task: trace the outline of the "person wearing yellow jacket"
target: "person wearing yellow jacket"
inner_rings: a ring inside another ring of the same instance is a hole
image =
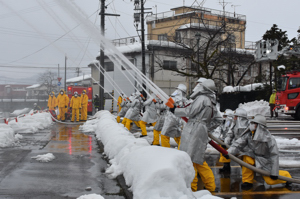
[[[88,96],[86,94],[86,90],[84,90],[82,91],[81,100],[81,119],[82,121],[86,121],[87,119],[87,114],[88,100]]]
[[[277,119],[278,115],[278,112],[274,111],[275,109],[275,105],[276,91],[274,88],[272,91],[272,93],[270,97],[269,102],[270,110],[271,118],[273,118],[273,111],[275,112],[275,116]]]
[[[118,109],[118,113],[121,111],[122,107],[121,108],[121,104],[123,101],[123,97],[124,95],[121,91],[121,94],[118,98],[118,104],[117,102]]]
[[[57,105],[57,100],[54,94],[54,92],[52,92],[49,96],[48,100],[48,104],[47,105],[49,110],[55,110],[55,108]]]
[[[68,106],[69,100],[68,96],[65,93],[63,89],[61,89],[60,92],[60,94],[58,94],[57,99],[57,106],[59,109],[59,114],[57,118],[58,120],[65,121],[65,113]]]
[[[78,97],[78,92],[74,92],[74,95],[71,99],[70,107],[72,110],[72,117],[71,122],[74,122],[75,118],[75,114],[76,116],[76,121],[79,122],[79,109],[81,109],[81,99],[82,98]]]

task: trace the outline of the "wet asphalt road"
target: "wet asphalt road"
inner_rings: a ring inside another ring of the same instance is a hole
[[[107,163],[101,153],[99,153],[99,147],[93,135],[85,135],[78,131],[79,125],[67,125],[55,124],[49,129],[43,130],[35,134],[23,134],[23,138],[20,142],[20,146],[5,148],[1,148],[0,155],[0,198],[13,199],[45,199],[76,198],[82,195],[94,193],[100,194],[107,199],[125,199],[123,191],[115,180],[108,179],[104,173],[107,167]],[[56,157],[53,161],[46,163],[39,162],[31,157],[51,153]],[[86,190],[89,186],[92,190],[90,191]]]

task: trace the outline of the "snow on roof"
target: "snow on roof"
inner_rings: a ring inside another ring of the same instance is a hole
[[[210,25],[205,25],[201,23],[190,23],[182,25],[177,29],[180,30],[191,28],[202,28],[213,29],[217,29],[221,27]]]
[[[255,50],[244,49],[238,48],[234,48],[236,49],[232,49],[230,50],[234,50],[238,53],[245,54],[249,54],[254,55],[255,54]],[[228,48],[223,48],[220,50],[224,51],[228,50]]]
[[[265,86],[261,83],[253,83],[255,84],[250,84],[243,86],[237,86],[233,87],[231,86],[227,86],[223,88],[223,93],[226,93],[238,91],[251,92],[249,91],[255,90],[260,87],[262,88]]]
[[[116,47],[120,52],[124,54],[125,53],[141,52],[141,43],[137,42],[133,43],[132,43]],[[183,48],[182,46],[170,41],[153,40],[149,40],[144,43],[147,45],[152,45],[165,47],[178,48]],[[115,53],[109,50],[106,50],[104,54],[109,55],[113,54]],[[98,56],[100,56],[100,52],[99,51]],[[91,64],[94,64],[92,61]],[[97,62],[98,64],[98,61]]]
[[[85,74],[87,75],[82,76],[84,75],[77,77],[71,78],[66,80],[66,84],[67,83],[79,82],[79,81],[91,79],[91,74]]]
[[[40,84],[34,84],[25,88],[30,89],[41,87],[40,86],[42,85]]]

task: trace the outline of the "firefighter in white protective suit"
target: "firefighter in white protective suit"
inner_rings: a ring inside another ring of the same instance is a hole
[[[152,145],[160,145],[159,138],[160,140],[160,135],[163,127],[166,115],[168,107],[165,105],[161,99],[157,98],[157,103],[155,103],[155,107],[157,111],[159,116],[153,130],[153,140]]]
[[[136,126],[140,128],[140,126],[139,121],[140,123],[141,110],[143,106],[142,97],[141,97],[139,92],[136,92],[134,96],[134,98],[132,102],[128,105],[132,107],[130,114],[128,115],[125,127],[129,130],[131,129],[131,124],[133,121],[136,125]]]
[[[179,150],[187,152],[191,158],[195,171],[195,177],[191,185],[192,191],[197,191],[197,184],[198,180],[197,176],[198,172],[204,184],[206,189],[210,191],[215,191],[216,187],[215,182],[214,175],[212,171],[208,165],[205,160],[205,152],[209,140],[208,137],[208,132],[212,130],[221,124],[222,120],[221,114],[219,112],[216,107],[216,98],[215,91],[216,89],[214,81],[210,79],[208,79],[196,85],[190,97],[195,100],[189,105],[185,108],[175,108],[174,114],[179,117],[188,117],[189,119],[187,123],[183,129]]]
[[[142,137],[147,136],[146,123],[150,124],[153,126],[155,126],[158,116],[157,118],[157,112],[155,106],[156,99],[154,94],[153,94],[144,102],[143,103],[144,108],[145,106],[145,111],[143,114],[143,116],[140,122],[139,122],[141,130],[142,130],[141,134],[143,134],[139,137]]]
[[[221,125],[216,129],[215,128],[214,134],[216,134],[217,138],[218,136],[220,140],[224,142],[225,139],[228,131],[229,131],[233,122],[233,111],[230,109],[226,109],[224,112],[223,117],[223,121]],[[229,172],[231,171],[230,164],[230,159],[225,158],[222,153],[220,153],[220,157],[219,162],[221,162],[224,164],[223,168],[219,169],[220,172]],[[225,150],[227,149],[226,146],[222,146]]]
[[[118,114],[117,117],[117,121],[119,124],[122,116],[124,121],[124,116],[125,116],[128,110],[127,102],[126,98],[127,97],[123,95],[122,97],[122,101],[119,106],[121,107],[121,109]]]
[[[247,117],[247,112],[246,110],[241,108],[238,108],[234,111],[233,116],[233,122],[232,126],[229,130],[226,135],[225,142],[226,144],[231,145],[231,143],[238,139],[244,131],[245,131],[249,124],[249,121]]]
[[[181,118],[177,117],[173,114],[174,110],[175,109],[170,109],[170,110],[166,112],[166,114],[164,124],[161,131],[161,146],[170,148],[170,137],[172,137],[178,145],[179,147],[181,136],[181,134],[183,122]],[[187,100],[185,96],[186,96],[186,92],[187,88],[184,84],[180,84],[176,87],[177,89],[171,95],[171,96],[175,102],[174,107],[184,107]]]
[[[285,181],[277,179],[279,175],[291,178],[289,171],[279,170],[279,153],[277,145],[275,138],[271,135],[266,126],[266,118],[261,115],[257,115],[252,119],[250,120],[250,124],[247,131],[243,132],[239,139],[235,140],[232,144],[228,150],[228,152],[234,155],[239,153],[246,145],[250,150],[241,154],[243,161],[256,167],[270,172],[270,176],[262,176],[265,182],[270,185],[285,183],[288,188],[292,185]],[[252,188],[254,179],[255,172],[243,166],[242,169],[242,180],[243,184],[241,185],[243,190],[248,190]],[[258,176],[260,175],[256,174]]]
[[[128,116],[131,114],[132,110],[131,104],[135,97],[135,93],[133,93],[129,96],[131,97],[128,97],[126,102],[125,107],[127,107],[127,110],[123,118],[122,124],[126,127],[126,124]]]

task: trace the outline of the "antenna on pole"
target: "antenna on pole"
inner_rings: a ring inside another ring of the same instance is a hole
[[[228,4],[232,2],[225,2],[224,0],[221,2],[220,0],[219,3],[223,8],[223,13],[225,17],[225,8],[227,5]]]
[[[237,6],[241,6],[239,5],[233,5],[233,4],[230,6],[234,8],[234,18],[236,15],[235,9]]]

